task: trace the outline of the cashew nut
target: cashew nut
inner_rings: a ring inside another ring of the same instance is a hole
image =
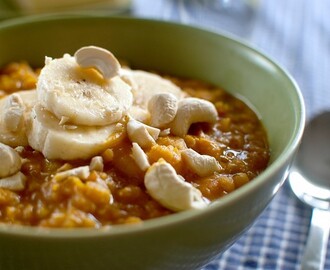
[[[12,148],[11,147],[4,144],[0,143],[0,161],[1,159],[0,166],[0,178],[2,178],[10,176],[16,173],[20,170],[21,166],[21,158],[17,152]]]
[[[170,132],[170,128],[166,128],[168,129],[161,130],[159,136],[162,137],[169,136],[171,131]]]
[[[202,177],[210,175],[216,171],[222,170],[221,169],[221,167],[219,163],[214,157],[207,155],[202,155],[192,149],[186,149],[181,151],[182,157],[184,161],[185,161],[187,165],[193,172]]]
[[[6,100],[6,102],[4,106],[4,109],[3,122],[6,127],[8,131],[15,132],[21,129],[23,125],[24,118],[24,114],[25,106],[22,99],[18,94],[14,93],[9,96]]]
[[[69,163],[64,163],[62,166],[57,169],[57,172],[61,172],[69,170],[73,168],[73,166]]]
[[[4,188],[15,191],[19,191],[24,189],[26,181],[26,178],[24,174],[19,171],[16,174],[9,176],[0,179],[0,188]]]
[[[103,158],[100,156],[96,156],[92,158],[89,166],[90,170],[103,171],[104,167]]]
[[[35,104],[37,96],[35,90],[25,90],[27,91],[22,91],[12,94],[0,99],[0,142],[1,142],[14,148],[18,146],[28,146],[28,141],[26,133],[27,129],[29,128],[30,112],[32,108]]]
[[[111,52],[105,49],[99,47],[93,46],[86,46],[88,47],[83,47],[76,51],[74,55],[76,61],[81,67],[88,68],[94,67],[102,74],[105,79],[110,79],[115,76],[119,75],[119,71],[121,67],[119,62]]]
[[[83,166],[75,168],[68,170],[59,172],[55,174],[54,179],[57,181],[61,181],[70,176],[76,176],[83,180],[86,180],[88,177],[90,173],[90,169],[89,166]]]
[[[178,106],[178,99],[173,94],[169,93],[162,93],[154,95],[149,101],[148,104],[148,109],[150,113],[151,119],[151,126],[157,127],[158,128],[162,128],[166,127],[166,125],[173,121],[177,112]]]
[[[59,125],[62,126],[67,126],[66,123],[68,123],[70,120],[70,118],[66,116],[62,116],[60,119]]]
[[[147,155],[145,153],[140,146],[136,143],[132,143],[132,157],[135,161],[138,166],[142,171],[146,171],[150,166]]]
[[[127,124],[127,131],[128,137],[132,142],[136,142],[137,143],[143,148],[148,148],[155,144],[155,142],[159,136],[160,130],[156,128],[146,125],[140,122],[133,119],[130,119],[128,123]]]
[[[197,98],[190,97],[181,100],[178,105],[178,110],[176,116],[171,124],[171,131],[174,135],[182,137],[187,134],[191,124],[201,122],[205,122],[212,123],[216,122],[218,114],[216,109],[214,105],[209,101]]]
[[[181,211],[191,209],[200,209],[204,208],[208,205],[208,201],[202,196],[201,192],[190,183],[185,181],[183,177],[177,174],[174,168],[168,163],[163,160],[160,160],[152,165],[147,171],[145,175],[144,182],[147,190],[151,197],[152,197],[162,205],[167,208],[174,211]]]

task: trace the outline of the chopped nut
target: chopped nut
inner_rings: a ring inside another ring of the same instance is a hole
[[[70,176],[76,176],[83,180],[86,180],[88,177],[90,173],[90,170],[89,166],[82,166],[80,167],[79,167],[64,171],[56,173],[54,177],[55,180],[57,181],[61,181],[69,177]]]
[[[103,171],[104,167],[103,159],[102,156],[97,156],[93,157],[90,163],[90,170]]]
[[[143,171],[147,170],[150,166],[147,155],[145,153],[142,149],[137,143],[133,143],[132,150],[132,156],[135,161],[140,169]]]

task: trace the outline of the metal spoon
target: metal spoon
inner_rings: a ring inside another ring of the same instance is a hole
[[[306,245],[301,264],[301,270],[323,270],[325,261],[330,228],[330,112],[324,112],[309,122],[306,128],[304,136],[296,158],[289,176],[289,183],[295,195],[303,202],[313,207],[313,212],[311,221],[311,225]]]

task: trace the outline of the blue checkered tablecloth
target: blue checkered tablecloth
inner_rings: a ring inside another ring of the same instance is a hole
[[[308,119],[324,110],[330,109],[330,1],[326,0],[305,1],[291,0],[279,0],[275,1],[259,0],[158,0],[154,1],[146,0],[135,0],[133,6],[133,12],[135,16],[175,21],[186,24],[199,26],[222,33],[228,33],[243,39],[269,56],[288,70],[298,83],[305,98]],[[203,270],[228,270],[263,269],[298,270],[307,236],[312,212],[310,208],[297,201],[286,183],[268,207],[251,228],[228,250],[203,268]],[[325,269],[330,270],[330,244],[329,242]]]
[[[153,18],[177,22],[202,27],[221,33],[227,33],[243,39],[269,56],[288,70],[298,83],[305,99],[308,119],[324,110],[330,110],[330,0],[317,0],[311,1],[293,0],[168,0],[132,0],[133,4],[130,16]],[[213,261],[207,265],[201,270],[232,270],[259,269],[298,270],[306,240],[312,211],[296,199],[286,183],[268,207],[249,230],[230,248]],[[17,14],[8,9],[4,0],[0,0],[0,20],[15,16]],[[325,269],[330,270],[330,241],[329,243]]]

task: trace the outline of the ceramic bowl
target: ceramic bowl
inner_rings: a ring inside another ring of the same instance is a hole
[[[65,16],[56,15],[48,17],[37,17],[23,18],[0,23],[0,65],[10,62],[24,59],[35,66],[43,66],[45,56],[60,57],[65,53],[73,53],[80,47],[86,45],[96,45],[109,49],[118,57],[126,60],[135,68],[156,70],[169,74],[200,79],[222,86],[235,95],[241,97],[252,106],[259,115],[268,133],[271,152],[271,160],[268,168],[251,182],[230,194],[216,201],[203,211],[192,210],[148,221],[138,225],[120,225],[107,229],[46,229],[1,225],[0,230],[0,269],[12,270],[23,269],[64,269],[95,270],[108,269],[115,270],[142,269],[165,270],[186,270],[198,269],[227,248],[245,231],[249,228],[270,202],[285,180],[293,157],[302,135],[305,115],[302,97],[296,84],[288,74],[273,61],[257,50],[241,42],[226,36],[200,29],[173,23],[141,19],[85,15]]]

